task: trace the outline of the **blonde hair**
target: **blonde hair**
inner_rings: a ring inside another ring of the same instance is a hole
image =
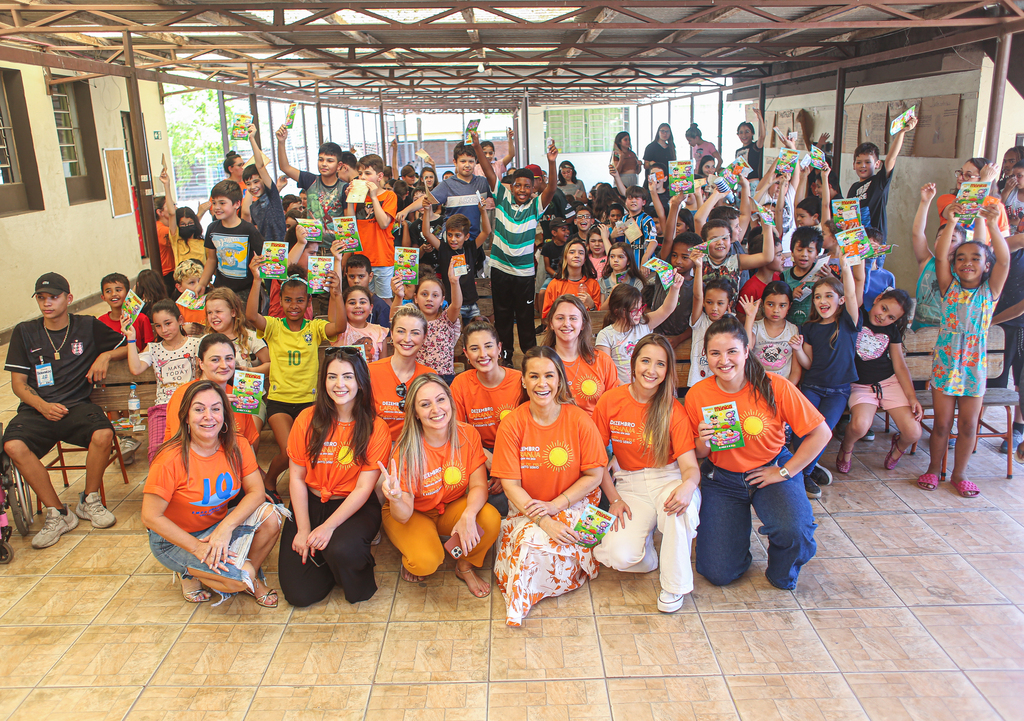
[[[177,265],[173,273],[173,278],[176,283],[182,283],[186,280],[192,277],[201,277],[203,273],[204,267],[199,262],[194,259],[186,259]]]
[[[416,495],[422,491],[422,479],[427,471],[425,453],[426,442],[422,424],[416,413],[415,406],[416,397],[425,385],[432,383],[439,385],[444,391],[452,408],[446,434],[449,447],[449,463],[454,463],[459,442],[458,422],[456,417],[454,400],[449,387],[441,377],[434,373],[426,373],[415,378],[407,388],[404,423],[402,431],[396,443],[394,454],[399,477],[409,479],[409,491]]]
[[[237,346],[243,357],[243,361],[248,367],[251,350],[249,343],[249,328],[246,321],[245,308],[239,296],[229,288],[215,288],[206,295],[206,303],[216,300],[224,301],[233,313],[233,318],[231,330],[235,337],[233,343]],[[204,330],[207,334],[217,332],[210,325],[208,319]]]
[[[671,429],[672,415],[676,401],[675,355],[671,345],[665,336],[655,333],[651,333],[641,339],[635,347],[630,360],[630,370],[632,378],[636,379],[636,364],[640,351],[649,346],[658,347],[665,352],[668,365],[666,375],[652,398],[645,406],[644,416],[646,433],[645,441],[650,444],[655,467],[663,467],[668,465],[671,445]]]

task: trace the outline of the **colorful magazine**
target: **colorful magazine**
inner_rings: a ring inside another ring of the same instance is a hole
[[[762,224],[766,225],[774,230],[776,226],[774,219],[773,212],[769,209],[754,200],[754,209],[756,214],[760,217]]]
[[[796,169],[796,165],[799,155],[799,150],[788,148],[781,148],[779,152],[778,159],[776,166],[776,174],[793,174]]]
[[[477,132],[481,121],[480,119],[474,119],[470,120],[466,127],[465,134],[465,144],[471,144],[472,140],[471,133]]]
[[[963,206],[965,213],[957,218],[974,218],[978,215],[978,211],[984,202],[991,187],[991,183],[983,182],[963,182],[958,193],[956,202]]]
[[[231,129],[231,138],[235,140],[243,140],[248,138],[248,127],[252,121],[252,115],[248,114],[237,114],[235,117],[234,123]]]
[[[672,196],[689,194],[693,192],[694,186],[693,163],[691,160],[669,161],[669,191]]]
[[[297,224],[305,229],[307,243],[318,243],[322,242],[323,226],[319,220],[312,219],[300,218],[296,220]]]
[[[206,296],[197,296],[191,289],[186,289],[179,297],[176,302],[180,306],[187,309],[196,310],[201,310],[205,309],[206,300]]]
[[[293,128],[296,117],[298,105],[297,103],[291,103],[288,108],[284,125],[289,130]]]
[[[850,260],[851,265],[859,264],[863,258],[870,257],[871,251],[871,244],[863,227],[859,227],[839,231],[836,235],[836,241],[842,249],[842,254]]]
[[[825,170],[828,166],[827,160],[824,152],[816,146],[812,146],[808,154],[809,164],[816,169],[821,170]]]
[[[334,271],[334,258],[330,256],[310,256],[308,259],[308,283],[309,293],[323,293],[328,292],[326,285],[326,280]]]
[[[133,290],[129,290],[123,302],[122,309],[122,314],[127,314],[128,320],[127,325],[133,325],[142,312],[145,303]]]
[[[262,401],[264,378],[263,374],[240,370],[236,370],[231,395],[229,399],[232,409],[236,412],[252,415],[259,414]]]
[[[287,266],[288,246],[286,242],[264,241],[262,256],[264,257],[264,263],[259,267],[260,278],[265,280],[270,279],[283,280],[287,278]]]
[[[916,117],[916,104],[892,120],[890,127],[890,135],[895,135],[905,128],[908,124],[911,118]]]
[[[589,503],[581,518],[575,525],[574,529],[581,537],[576,544],[586,548],[592,548],[598,545],[602,539],[610,530],[615,521],[615,516]]]
[[[659,258],[652,258],[643,264],[643,267],[648,269],[657,274],[663,286],[666,291],[672,284],[674,279],[675,271],[674,267],[665,261]]]
[[[710,450],[714,452],[734,449],[744,447],[745,443],[739,418],[737,404],[734,402],[730,402],[701,408],[705,423],[714,427],[714,433],[709,444]]]
[[[401,247],[395,248],[394,255],[395,261],[394,270],[395,276],[401,278],[404,285],[415,285],[418,283],[419,269],[419,248],[410,248]]]
[[[847,230],[859,227],[863,227],[859,199],[855,198],[849,199],[835,199],[831,201],[833,220],[839,230]]]
[[[340,241],[342,244],[342,252],[358,252],[362,250],[361,243],[358,231],[358,225],[355,217],[348,216],[331,218],[328,222],[328,228],[334,235],[335,241]]]
[[[456,276],[459,277],[466,275],[468,272],[468,267],[466,262],[466,258],[464,254],[452,255],[452,265]]]

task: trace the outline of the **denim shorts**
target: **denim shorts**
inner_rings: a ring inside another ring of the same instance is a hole
[[[378,266],[372,267],[372,271],[373,277],[371,281],[371,292],[380,298],[390,300],[393,296],[391,284],[394,273],[394,267],[390,265],[388,266]]]

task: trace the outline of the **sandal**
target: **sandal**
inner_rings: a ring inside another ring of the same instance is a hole
[[[891,446],[884,460],[883,466],[887,470],[891,470],[895,469],[899,461],[905,453],[905,451],[900,451],[898,447],[898,443],[900,439],[900,433],[896,433],[892,435]],[[893,457],[895,452],[899,452],[899,456]]]
[[[980,491],[974,483],[969,480],[965,479],[958,482],[956,481],[951,481],[951,484],[956,491],[964,498],[972,498],[979,495]]]
[[[475,576],[475,572],[471,569],[466,571],[461,571],[457,569],[455,571],[455,575],[466,583],[469,588],[469,580],[466,574],[471,574]],[[473,595],[477,598],[487,598],[490,594],[490,588],[488,583],[488,585],[487,591],[481,595],[474,593]],[[487,583],[486,581],[477,577],[482,583]]]
[[[1019,444],[1014,452],[1014,456],[1015,460],[1019,463],[1024,464],[1024,443]]]
[[[182,579],[182,595],[185,601],[195,604],[198,604],[210,601],[212,597],[212,594],[200,584],[199,588],[186,592],[183,581],[186,579]]]
[[[917,484],[922,490],[931,491],[935,490],[939,484],[939,479],[937,475],[932,473],[924,473],[917,480]]]
[[[853,452],[851,451],[845,453],[840,447],[836,460],[836,467],[838,472],[841,473],[846,474],[850,472],[852,465],[852,460]],[[844,461],[844,455],[846,456]]]
[[[278,607],[279,600],[277,596],[277,590],[267,587],[267,591],[262,595],[258,596],[252,591],[246,590],[245,593],[253,597],[257,604],[262,607],[274,609]],[[272,595],[274,597],[272,602],[269,600]]]

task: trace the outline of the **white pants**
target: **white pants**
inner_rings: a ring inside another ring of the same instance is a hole
[[[616,489],[631,510],[632,518],[626,521],[625,527],[606,534],[594,550],[596,559],[601,563],[622,572],[646,573],[659,568],[659,556],[654,550],[653,533],[656,527],[663,535],[660,556],[660,582],[662,590],[677,594],[686,594],[693,590],[693,574],[690,561],[690,551],[699,521],[701,497],[699,489],[695,489],[691,502],[683,514],[679,516],[667,514],[664,509],[665,501],[681,482],[678,462],[668,466],[631,472],[615,469]]]

